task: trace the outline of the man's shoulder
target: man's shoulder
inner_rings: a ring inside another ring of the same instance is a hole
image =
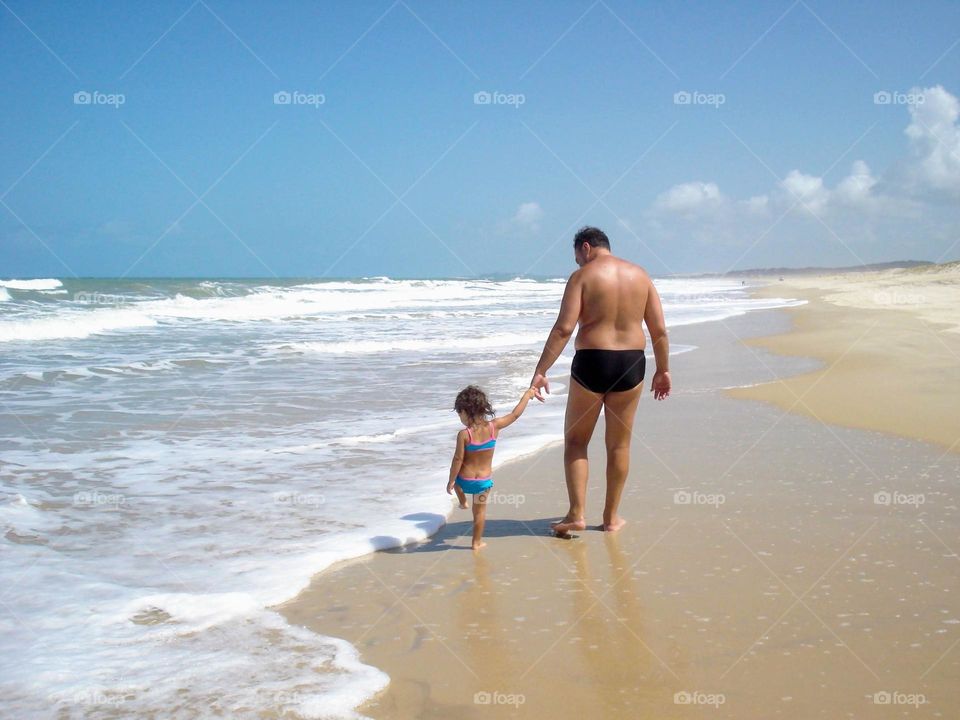
[[[629,268],[646,274],[645,268],[639,264],[618,256],[614,256],[616,260],[623,265],[629,267]]]
[[[645,268],[638,264],[622,258],[617,258],[628,270],[631,273],[638,279],[645,281],[649,281],[649,276]]]
[[[585,274],[580,276],[581,280],[585,276],[594,275],[598,277],[609,279],[613,279],[618,276],[622,277],[622,271],[626,270],[640,279],[648,280],[649,276],[644,267],[618,256],[610,256],[616,265],[608,264],[601,266],[595,263],[588,264],[582,267],[571,276],[571,279],[580,272]],[[619,268],[619,272],[611,273],[611,267],[615,267]]]

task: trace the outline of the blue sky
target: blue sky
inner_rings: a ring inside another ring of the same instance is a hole
[[[952,2],[790,2],[659,4],[621,2],[295,2],[113,2],[76,4],[5,0],[0,15],[4,111],[0,119],[0,276],[469,276],[493,273],[565,275],[573,270],[571,235],[580,224],[597,224],[609,233],[615,251],[659,275],[778,265],[849,265],[909,258],[939,261],[960,259],[960,136],[960,5]],[[277,92],[300,93],[288,104],[274,102]],[[477,92],[500,93],[483,105]]]

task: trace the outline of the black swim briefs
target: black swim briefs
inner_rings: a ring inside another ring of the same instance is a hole
[[[582,386],[595,393],[618,392],[632,389],[643,381],[645,373],[645,354],[643,349],[612,350],[602,349],[581,349],[576,351],[571,367],[571,376]]]

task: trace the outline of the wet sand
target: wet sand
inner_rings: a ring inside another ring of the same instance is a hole
[[[390,686],[360,710],[373,718],[607,717],[670,718],[952,717],[960,700],[960,561],[954,551],[960,544],[957,498],[960,456],[939,445],[879,432],[825,424],[812,416],[788,412],[773,401],[735,398],[721,388],[816,372],[824,361],[775,353],[740,340],[786,333],[796,319],[779,310],[671,331],[671,340],[700,347],[671,359],[676,393],[660,404],[645,392],[635,424],[631,470],[621,509],[629,524],[616,535],[589,529],[571,541],[549,537],[548,523],[566,510],[561,446],[495,469],[495,497],[488,513],[487,546],[478,555],[469,550],[470,512],[456,510],[443,530],[424,543],[343,563],[315,577],[310,587],[279,609],[289,621],[353,642],[364,660],[390,674]],[[604,487],[603,417],[590,447],[589,523],[599,523]],[[790,313],[819,313],[816,303]],[[876,395],[872,387],[858,395],[865,402]]]

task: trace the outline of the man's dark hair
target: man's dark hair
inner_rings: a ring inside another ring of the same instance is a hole
[[[601,247],[610,250],[610,244],[607,235],[601,230],[595,227],[589,226],[584,226],[576,234],[574,238],[574,246],[578,248],[585,242],[589,243],[593,247]]]

